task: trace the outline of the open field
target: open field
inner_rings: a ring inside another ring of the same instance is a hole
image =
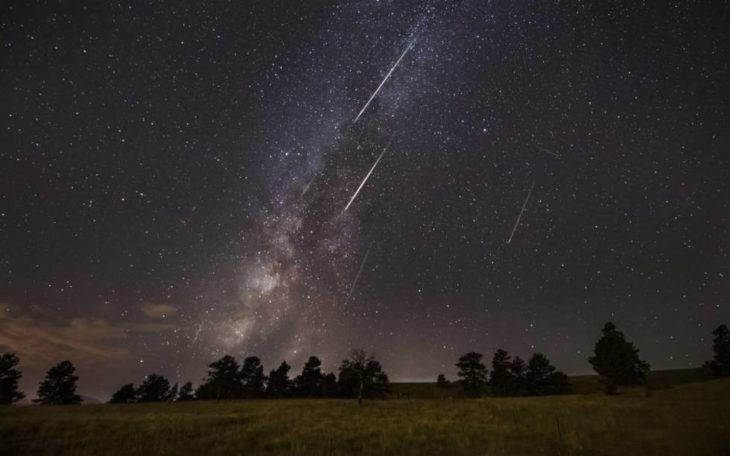
[[[195,455],[242,454],[349,455],[353,454],[460,455],[484,454],[535,455],[730,455],[730,380],[714,380],[659,390],[647,398],[642,390],[633,390],[616,397],[591,394],[527,398],[490,398],[470,400],[397,400],[367,401],[361,408],[352,400],[266,400],[153,404],[40,407],[7,407],[0,409],[0,454],[77,455]]]

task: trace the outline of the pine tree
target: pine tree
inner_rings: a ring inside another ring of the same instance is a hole
[[[321,389],[322,391],[322,397],[334,397],[338,396],[339,392],[339,388],[338,384],[337,377],[334,373],[331,372],[323,376]]]
[[[131,403],[136,402],[136,390],[133,383],[122,385],[119,390],[114,393],[109,402],[111,404],[127,404]]]
[[[26,396],[18,388],[18,382],[23,374],[15,368],[19,363],[18,357],[13,353],[5,353],[0,358],[0,405],[8,405],[21,400]]]
[[[639,358],[638,351],[631,342],[626,341],[623,333],[617,330],[613,323],[609,322],[604,325],[602,337],[595,343],[594,354],[588,360],[596,372],[600,375],[607,394],[616,394],[619,386],[637,385],[646,384],[646,376],[650,369],[649,364]]]
[[[296,394],[302,397],[317,397],[322,395],[322,386],[323,374],[321,370],[321,360],[315,356],[311,356],[304,365],[302,373],[294,379]]]
[[[49,369],[44,380],[40,384],[37,394],[38,398],[33,401],[43,405],[53,405],[80,404],[83,398],[76,394],[76,384],[78,377],[74,375],[76,369],[71,362],[66,360]]]
[[[162,402],[170,400],[170,394],[171,390],[169,382],[165,377],[155,374],[150,374],[137,390],[138,402]]]
[[[501,349],[498,349],[493,356],[492,365],[492,371],[489,383],[493,395],[504,396],[513,394],[515,380],[510,369],[512,366],[511,358],[507,352]]]
[[[726,325],[722,324],[711,333],[715,336],[713,340],[713,346],[714,358],[709,364],[710,368],[715,375],[719,377],[730,376],[730,330]]]
[[[451,382],[446,378],[444,374],[438,374],[436,382],[436,385],[441,388],[446,388],[451,386]]]
[[[234,357],[227,355],[219,360],[210,364],[207,377],[202,385],[200,385],[196,393],[197,399],[219,399],[240,398],[243,394],[243,386],[240,375],[239,366]]]
[[[278,368],[270,372],[269,378],[266,390],[267,395],[271,397],[285,397],[291,394],[292,383],[288,375],[291,368],[289,364],[283,361]]]
[[[462,392],[465,396],[472,397],[479,397],[487,383],[487,376],[488,372],[485,365],[482,362],[483,355],[475,352],[470,352],[460,357],[456,365],[459,370],[457,375],[461,378],[460,382],[462,386]]]
[[[522,395],[527,393],[526,381],[525,376],[527,367],[525,362],[519,356],[515,356],[515,358],[513,359],[509,369],[511,374],[513,378],[513,385],[512,390],[514,395]]]
[[[535,353],[529,361],[527,367],[525,374],[525,388],[527,393],[533,395],[543,395],[562,394],[570,391],[570,384],[567,376],[563,372],[557,371],[546,356],[540,353]]]
[[[255,356],[250,356],[245,359],[240,372],[240,379],[246,394],[250,396],[258,396],[264,391],[267,377],[264,374],[263,366],[259,358]]]

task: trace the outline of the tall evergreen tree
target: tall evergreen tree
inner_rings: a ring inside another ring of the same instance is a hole
[[[71,362],[66,360],[49,369],[44,380],[40,384],[37,393],[38,398],[33,401],[43,405],[56,405],[79,404],[82,402],[82,398],[76,394],[76,384],[78,377],[74,375],[76,369]]]
[[[168,380],[163,376],[155,374],[150,374],[137,390],[138,402],[161,402],[170,400],[171,387]]]
[[[294,384],[297,395],[304,397],[317,397],[322,395],[322,388],[323,374],[321,370],[321,360],[315,356],[311,356],[304,365],[302,373],[294,379]]]
[[[451,386],[451,382],[446,378],[444,374],[438,374],[436,382],[437,387],[446,388]]]
[[[489,380],[489,384],[492,394],[502,396],[513,394],[515,380],[511,371],[512,363],[511,358],[507,352],[501,349],[498,349],[493,356],[492,365],[492,372]]]
[[[122,386],[119,390],[114,393],[109,402],[111,404],[127,404],[136,402],[136,390],[133,384],[129,383]]]
[[[264,374],[263,366],[259,358],[255,356],[250,356],[245,359],[240,372],[240,377],[245,393],[250,396],[256,396],[262,393],[265,389],[267,377]]]
[[[321,389],[322,393],[322,397],[334,397],[338,396],[339,392],[339,387],[337,377],[334,373],[331,372],[323,376]]]
[[[4,353],[0,358],[0,405],[8,405],[21,400],[26,396],[18,388],[18,383],[22,375],[16,368],[19,363],[18,357],[13,353]]]
[[[194,389],[191,381],[187,381],[179,390],[178,394],[177,401],[189,401],[194,399]]]
[[[595,345],[594,354],[588,360],[596,372],[600,375],[607,394],[616,394],[619,386],[638,385],[646,383],[646,376],[650,369],[650,365],[639,358],[638,351],[631,342],[626,341],[623,333],[617,330],[613,323],[607,322],[602,330],[602,336]]]
[[[266,392],[271,397],[286,397],[291,394],[291,381],[289,378],[288,374],[291,368],[289,364],[283,361],[278,368],[270,372]]]
[[[518,395],[527,394],[526,385],[526,381],[525,376],[527,367],[525,362],[519,356],[515,356],[511,363],[509,370],[513,378],[513,384],[512,388],[513,394]]]
[[[470,352],[460,357],[456,365],[459,370],[457,375],[460,377],[460,382],[462,386],[462,392],[465,396],[472,397],[479,397],[487,383],[487,376],[488,372],[486,367],[482,362],[483,355],[475,352]]]
[[[726,325],[722,324],[711,333],[715,336],[713,339],[713,347],[714,357],[709,365],[712,371],[716,376],[721,377],[730,376],[730,330]]]
[[[197,399],[221,399],[240,398],[243,394],[243,385],[239,370],[239,366],[234,357],[227,355],[220,359],[210,364],[207,377],[197,390],[196,395]]]
[[[540,353],[535,353],[528,362],[527,369],[525,376],[525,388],[527,393],[533,395],[546,395],[566,393],[570,391],[570,385],[567,377],[564,373],[557,371],[546,356]]]

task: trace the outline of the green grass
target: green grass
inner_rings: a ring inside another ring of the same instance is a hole
[[[153,404],[0,408],[0,455],[202,455],[243,454],[306,455],[591,455],[730,455],[730,380],[715,380],[658,390],[648,397],[639,388],[614,397],[592,394],[526,398],[491,398],[467,400],[428,399],[367,401],[359,408],[354,400],[266,400]]]

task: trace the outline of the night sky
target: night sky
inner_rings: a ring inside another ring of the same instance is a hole
[[[308,355],[318,355],[332,371],[354,346],[375,352],[392,380],[433,381],[440,371],[453,378],[457,356],[474,349],[490,357],[499,346],[524,358],[539,350],[567,373],[589,373],[587,359],[605,321],[612,319],[656,369],[698,366],[710,358],[711,330],[730,319],[730,8],[727,2],[350,1],[168,1],[144,2],[4,1],[0,8],[0,350],[19,354],[25,392],[34,395],[39,378],[56,362],[69,358],[79,368],[80,392],[105,399],[118,386],[155,372],[177,381],[199,383],[209,363],[223,355],[260,355],[267,370],[287,359],[297,372]]]

